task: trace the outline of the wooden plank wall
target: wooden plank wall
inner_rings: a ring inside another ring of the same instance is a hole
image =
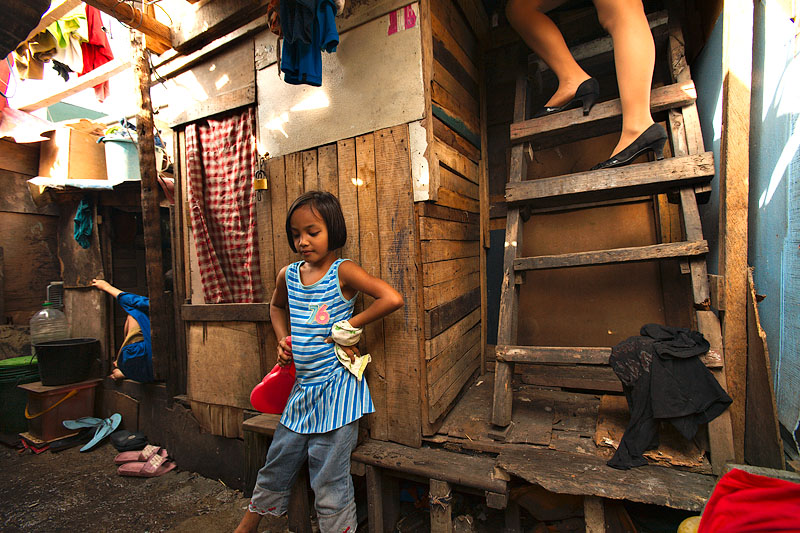
[[[274,260],[266,264],[262,261],[262,275],[268,295],[273,291],[277,270],[300,258],[290,250],[285,233],[285,217],[291,202],[304,191],[319,189],[336,194],[342,204],[348,231],[347,242],[340,256],[356,260],[368,273],[382,278],[404,295],[406,306],[379,322],[367,326],[361,346],[371,354],[373,362],[367,369],[367,377],[376,410],[368,419],[371,437],[416,446],[421,442],[421,411],[413,407],[419,404],[420,321],[418,311],[418,268],[415,259],[416,229],[410,169],[407,125],[401,125],[268,160],[269,189],[263,193],[257,208],[259,213],[259,243],[261,255],[271,254]],[[368,305],[370,297],[362,296],[358,306]]]
[[[49,282],[61,279],[57,254],[57,239],[58,207],[53,205],[40,207],[33,203],[26,181],[38,174],[39,143],[19,144],[6,140],[0,140],[0,200],[0,246],[3,250],[4,259],[2,267],[4,276],[3,304],[4,312],[0,319],[0,324],[27,325],[31,316],[40,309],[41,303],[46,299],[46,288]]]
[[[430,80],[433,130],[433,148],[438,164],[439,186],[435,202],[419,203],[417,208],[423,276],[423,295],[426,371],[423,410],[428,412],[424,427],[425,433],[433,433],[465,385],[481,365],[481,344],[480,165],[481,160],[480,45],[466,18],[455,2],[448,0],[430,0],[430,17],[432,32],[432,64]]]

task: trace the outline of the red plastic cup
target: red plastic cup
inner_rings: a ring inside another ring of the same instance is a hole
[[[285,407],[294,384],[296,376],[295,366],[292,361],[290,364],[283,367],[276,365],[251,392],[250,401],[253,407],[260,412],[272,414],[281,414]],[[291,337],[287,337],[287,341],[291,344]]]

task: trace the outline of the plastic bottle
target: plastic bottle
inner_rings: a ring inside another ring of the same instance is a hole
[[[67,339],[69,337],[68,324],[65,314],[53,306],[52,302],[44,302],[41,310],[34,315],[30,321],[30,331],[32,350],[32,355],[35,355],[35,343]]]

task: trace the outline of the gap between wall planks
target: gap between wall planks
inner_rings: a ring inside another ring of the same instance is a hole
[[[289,204],[303,191],[322,189],[337,195],[342,205],[349,238],[340,256],[355,259],[369,274],[382,278],[403,294],[406,300],[405,308],[365,328],[364,346],[374,359],[367,369],[367,376],[377,412],[368,418],[372,438],[417,446],[421,444],[420,420],[421,411],[408,408],[419,405],[420,398],[418,358],[412,354],[420,353],[419,338],[418,289],[415,245],[417,241],[413,199],[411,188],[407,124],[387,129],[269,160],[272,243],[276,272],[298,258],[290,251],[285,232],[285,219]],[[371,297],[361,296],[366,306]]]

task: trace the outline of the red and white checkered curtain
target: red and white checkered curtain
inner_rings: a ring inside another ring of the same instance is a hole
[[[248,303],[261,301],[262,288],[259,267],[259,256],[254,192],[252,182],[256,168],[255,125],[255,110],[251,107],[219,117],[203,119],[186,127],[186,148],[189,210],[196,247],[205,303]]]

